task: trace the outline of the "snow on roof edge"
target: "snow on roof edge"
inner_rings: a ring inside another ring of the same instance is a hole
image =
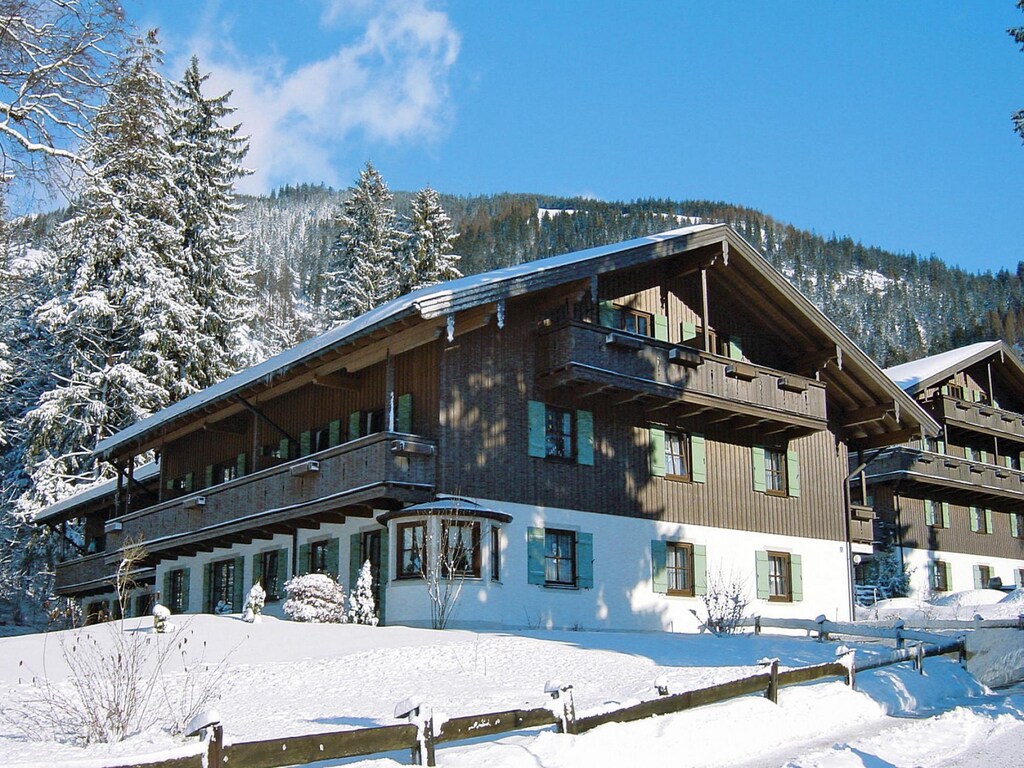
[[[990,351],[994,352],[1002,346],[1001,341],[990,341],[968,345],[884,369],[885,374],[906,392],[918,385],[977,356]]]
[[[116,491],[116,478],[89,487],[52,504],[35,513],[33,521],[38,523],[55,516],[73,507],[102,497]],[[140,482],[150,479],[159,474],[159,463],[154,461],[145,464],[135,469],[133,473],[133,479]]]

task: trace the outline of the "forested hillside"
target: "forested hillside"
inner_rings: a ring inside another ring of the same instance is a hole
[[[690,222],[724,222],[733,226],[879,363],[887,366],[977,340],[1000,337],[1017,344],[1024,338],[1024,317],[1021,305],[1023,264],[1012,272],[974,274],[950,267],[937,258],[893,253],[860,244],[850,236],[827,238],[786,225],[759,211],[720,202],[648,200],[620,203],[519,194],[472,197],[441,196],[460,234],[456,247],[462,272],[468,274],[666,230]],[[321,186],[287,187],[267,197],[248,198],[241,222],[249,235],[244,250],[255,267],[265,324],[262,335],[269,348],[278,349],[323,328],[318,311],[321,304],[321,275],[338,228],[334,221],[344,194]],[[410,195],[398,192],[395,200],[400,216],[408,213]]]

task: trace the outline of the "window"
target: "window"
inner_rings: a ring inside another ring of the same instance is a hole
[[[309,573],[328,573],[328,540],[312,542],[309,545]]]
[[[211,585],[209,611],[215,613],[228,613],[240,610],[241,606],[236,608],[233,604],[235,589],[235,561],[233,559],[214,562],[211,566]]]
[[[644,336],[651,336],[653,333],[653,316],[649,313],[629,308],[622,308],[619,313],[622,330]]]
[[[136,596],[135,600],[134,615],[142,617],[150,615],[155,604],[154,595],[151,591]]]
[[[1013,538],[1024,538],[1024,513],[1010,513],[1009,517],[1010,527],[1010,533]]]
[[[262,456],[286,461],[291,459],[296,452],[295,447],[295,443],[287,438],[280,439],[280,441],[262,446],[261,451]]]
[[[177,569],[170,572],[168,584],[169,588],[169,593],[166,598],[168,601],[168,607],[172,613],[177,614],[186,612],[188,608],[186,597],[186,590],[187,586],[185,577],[186,573],[185,569]]]
[[[364,416],[364,422],[365,430],[362,435],[368,435],[377,433],[385,430],[385,412],[383,408],[366,412]]]
[[[693,548],[690,544],[674,542],[667,542],[666,547],[666,570],[668,585],[667,594],[687,596],[694,596],[694,573]]]
[[[1024,587],[1024,568],[1020,568],[1015,571],[1016,582],[1016,586],[1019,588]]]
[[[975,587],[978,589],[989,589],[993,577],[991,566],[985,565],[975,565],[975,571],[976,575],[975,582]]]
[[[665,466],[666,476],[673,479],[689,481],[691,477],[691,442],[690,437],[687,433],[681,432],[665,431]]]
[[[930,499],[927,499],[923,501],[925,513],[925,521],[927,526],[938,528],[949,528],[949,504],[946,502],[936,502]]]
[[[979,507],[971,507],[971,530],[976,533],[983,534],[992,534],[992,511]]]
[[[496,525],[491,525],[490,530],[490,576],[493,581],[500,581],[501,575],[501,529]]]
[[[545,417],[545,442],[546,458],[552,458],[565,459],[569,460],[573,458],[573,412],[567,409],[547,406]]]
[[[441,570],[443,576],[467,576],[479,578],[481,566],[480,557],[480,523],[475,521],[457,520],[441,520]]]
[[[313,431],[311,443],[312,452],[317,452],[325,450],[331,447],[331,430],[329,426],[325,426]]]
[[[232,480],[240,476],[237,459],[232,460],[219,463],[213,466],[213,476],[212,481],[214,485]]]
[[[576,586],[576,537],[575,532],[561,530],[545,529],[544,579],[546,584],[564,586]]]
[[[253,580],[260,582],[266,593],[266,600],[279,600],[281,586],[279,576],[279,569],[283,552],[279,550],[259,553],[256,558],[256,567]]]
[[[420,522],[397,524],[396,536],[398,544],[396,556],[396,578],[415,578],[423,576],[426,556],[425,543],[425,522]]]
[[[764,448],[765,479],[766,493],[780,495],[787,495],[786,452],[780,449],[772,448]]]
[[[768,597],[769,601],[791,602],[793,598],[792,591],[791,559],[789,553],[768,552]]]
[[[930,585],[933,592],[945,592],[949,590],[949,584],[948,563],[940,560],[931,562]]]

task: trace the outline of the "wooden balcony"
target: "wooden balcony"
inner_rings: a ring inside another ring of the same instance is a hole
[[[54,590],[57,595],[68,596],[112,591],[115,566],[106,564],[106,553],[99,553],[72,559],[56,564]]]
[[[970,460],[904,447],[895,447],[887,450],[867,467],[867,483],[872,484],[896,480],[900,481],[901,493],[970,506],[980,506],[1007,511],[1024,511],[1024,472]]]
[[[851,543],[857,545],[872,545],[874,540],[873,529],[873,523],[875,516],[873,508],[868,506],[852,504],[850,508],[850,531]]]
[[[710,411],[753,423],[770,422],[780,425],[782,431],[806,433],[824,430],[826,426],[826,394],[824,384],[810,379],[697,350],[578,321],[567,321],[539,331],[537,347],[537,378],[541,388],[571,388],[579,398],[601,395],[617,397],[622,402],[641,401],[650,409],[663,407],[675,410],[683,417]]]
[[[1024,442],[1024,415],[994,407],[986,404],[966,401],[943,395],[936,395],[924,403],[926,408],[938,421],[946,423],[951,426],[969,430],[1001,438]]]
[[[317,528],[324,522],[343,522],[347,516],[370,517],[375,508],[394,508],[431,499],[435,482],[435,444],[430,440],[410,435],[385,432],[374,434],[295,460],[124,515],[107,522],[107,564],[116,563],[120,546],[127,541],[141,541],[155,559],[189,555],[201,551],[293,531],[301,527]]]

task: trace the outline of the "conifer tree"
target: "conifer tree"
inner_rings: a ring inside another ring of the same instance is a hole
[[[252,347],[253,299],[253,271],[240,255],[243,238],[238,228],[237,216],[244,206],[235,202],[234,182],[252,172],[241,165],[249,147],[247,138],[239,135],[240,125],[222,124],[235,110],[227,104],[231,92],[215,97],[204,97],[203,86],[210,76],[201,74],[197,57],[193,56],[181,82],[172,83],[169,136],[170,150],[175,163],[175,188],[181,225],[184,276],[196,307],[200,354],[189,362],[189,379],[202,389],[251,364],[258,353]]]
[[[26,467],[33,486],[19,501],[26,514],[69,493],[77,482],[100,478],[105,472],[91,454],[99,440],[197,389],[190,361],[200,354],[195,332],[197,314],[180,265],[182,221],[177,215],[173,162],[167,150],[165,131],[166,103],[164,83],[156,70],[160,60],[153,32],[129,49],[103,108],[98,112],[87,151],[94,169],[69,219],[58,227],[52,246],[54,269],[53,298],[36,311],[36,319],[50,334],[57,348],[52,361],[58,386],[43,394],[24,422],[32,438],[26,450]]]
[[[451,220],[441,203],[439,194],[428,186],[413,196],[411,205],[410,230],[406,246],[401,293],[438,283],[459,278],[463,275],[456,267],[460,257],[453,253],[453,244],[458,235],[453,228]]]
[[[392,195],[380,174],[368,161],[349,199],[345,201],[338,221],[341,231],[333,248],[325,275],[325,305],[330,321],[335,323],[356,317],[394,298],[399,294],[401,270],[398,263],[406,237],[397,227]]]

